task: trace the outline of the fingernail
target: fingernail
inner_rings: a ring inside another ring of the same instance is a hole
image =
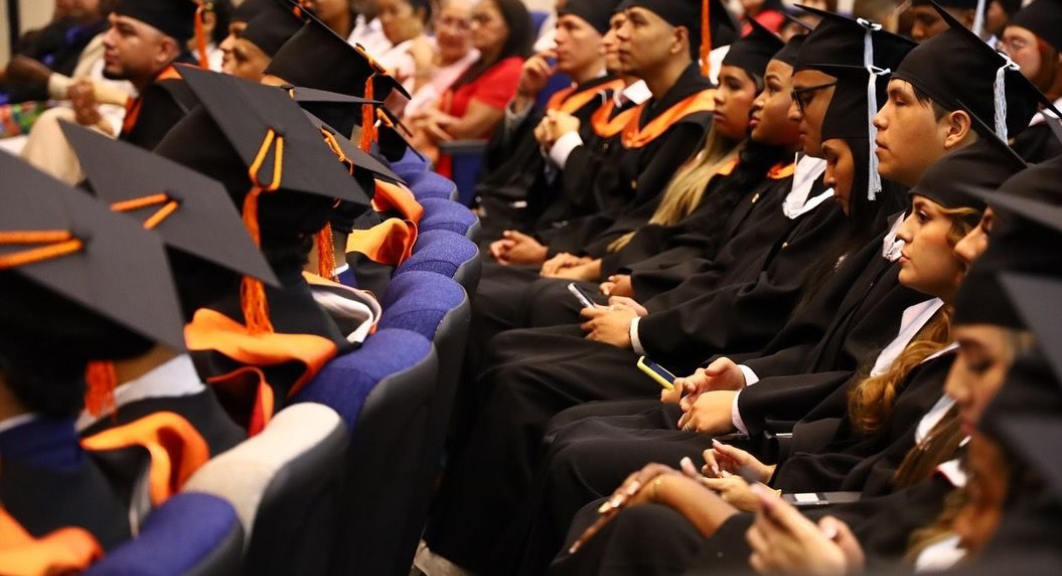
[[[641,483],[638,481],[634,481],[628,488],[626,492],[627,496],[633,496],[639,491],[641,487]]]
[[[577,540],[568,550],[568,554],[572,554],[576,553],[579,549],[580,548],[580,544]]]
[[[601,506],[597,510],[599,514],[604,514],[613,509],[611,498],[609,501],[603,502]]]
[[[722,475],[719,467],[715,464],[712,465],[712,471],[717,477]]]
[[[713,446],[717,447],[721,447],[724,446],[721,442],[714,438],[713,437],[712,442]]]
[[[834,541],[838,536],[838,532],[835,526],[828,526],[822,529],[823,535],[829,540]]]

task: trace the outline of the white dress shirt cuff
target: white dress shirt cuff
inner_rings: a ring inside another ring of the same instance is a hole
[[[635,353],[641,355],[646,355],[646,351],[641,344],[638,332],[638,327],[641,317],[635,317],[631,322],[629,329],[629,333],[632,346]]]
[[[570,132],[558,138],[550,150],[549,157],[557,167],[563,170],[570,155],[576,148],[583,145],[583,141],[577,132]]]
[[[743,435],[748,436],[748,430],[742,419],[739,408],[740,390],[735,396],[733,400],[731,410],[732,422],[736,430],[738,430]]]
[[[751,368],[746,365],[738,365],[738,367],[741,371],[744,377],[745,381],[745,386],[751,386],[755,384],[760,380],[758,376]]]

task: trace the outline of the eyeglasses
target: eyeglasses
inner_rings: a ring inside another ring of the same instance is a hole
[[[791,97],[801,114],[805,114],[805,109],[810,103],[815,93],[820,91],[837,85],[838,81],[833,82],[821,85],[792,90]]]

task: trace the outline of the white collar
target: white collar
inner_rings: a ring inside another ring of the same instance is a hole
[[[0,422],[0,433],[3,433],[26,424],[32,421],[39,419],[40,415],[33,413],[24,413],[6,419]]]
[[[639,105],[650,99],[652,95],[646,83],[642,80],[639,80],[634,83],[626,87],[622,90],[614,93],[614,96],[617,106],[622,106],[628,102]]]
[[[345,324],[356,324],[356,328],[345,336],[348,342],[355,343],[361,343],[366,339],[382,314],[382,308],[371,292],[360,290],[340,284],[330,284],[326,286],[311,284],[310,288],[315,302],[325,310],[329,315]]]
[[[182,354],[152,369],[138,378],[122,384],[114,390],[114,405],[116,409],[137,401],[154,398],[170,398],[196,395],[207,389],[196,371],[190,355]],[[77,421],[76,428],[81,431],[95,424],[100,418],[109,416],[109,412],[96,417],[83,410]]]
[[[337,276],[343,273],[348,271],[350,268],[349,263],[345,263],[341,265],[334,268],[334,275]]]
[[[1056,117],[1054,113],[1047,109],[1037,112],[1030,121],[1030,125],[1034,125],[1044,123],[1046,120],[1045,116]],[[1062,111],[1062,97],[1053,103],[1054,107]]]
[[[955,459],[942,464],[937,467],[937,472],[944,476],[954,487],[959,488],[965,487],[968,478],[966,473],[963,469],[960,459]]]
[[[934,298],[911,306],[903,312],[900,329],[897,336],[881,351],[870,373],[871,376],[878,376],[885,373],[922,328],[928,323],[943,305],[943,301],[938,298]]]
[[[789,219],[795,219],[802,215],[811,211],[827,199],[833,197],[835,191],[831,188],[809,199],[809,195],[815,183],[824,172],[826,168],[826,160],[805,155],[796,160],[791,191],[787,195],[783,203],[783,212]]]
[[[883,239],[883,244],[882,257],[891,262],[895,262],[900,258],[904,245],[904,241],[896,236],[905,218],[905,213],[901,213],[892,224],[888,232]]]

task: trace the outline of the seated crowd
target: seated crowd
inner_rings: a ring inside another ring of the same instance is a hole
[[[994,574],[1062,569],[1062,551],[1052,533],[1062,516],[1062,336],[1062,47],[1062,0],[857,0],[851,15],[829,2],[740,1],[741,15],[721,0],[562,0],[538,31],[523,0],[58,0],[52,22],[21,37],[0,79],[0,511],[0,575],[382,574],[391,576],[788,574],[830,576],[927,572]],[[472,207],[457,203],[455,141],[482,153]]]

